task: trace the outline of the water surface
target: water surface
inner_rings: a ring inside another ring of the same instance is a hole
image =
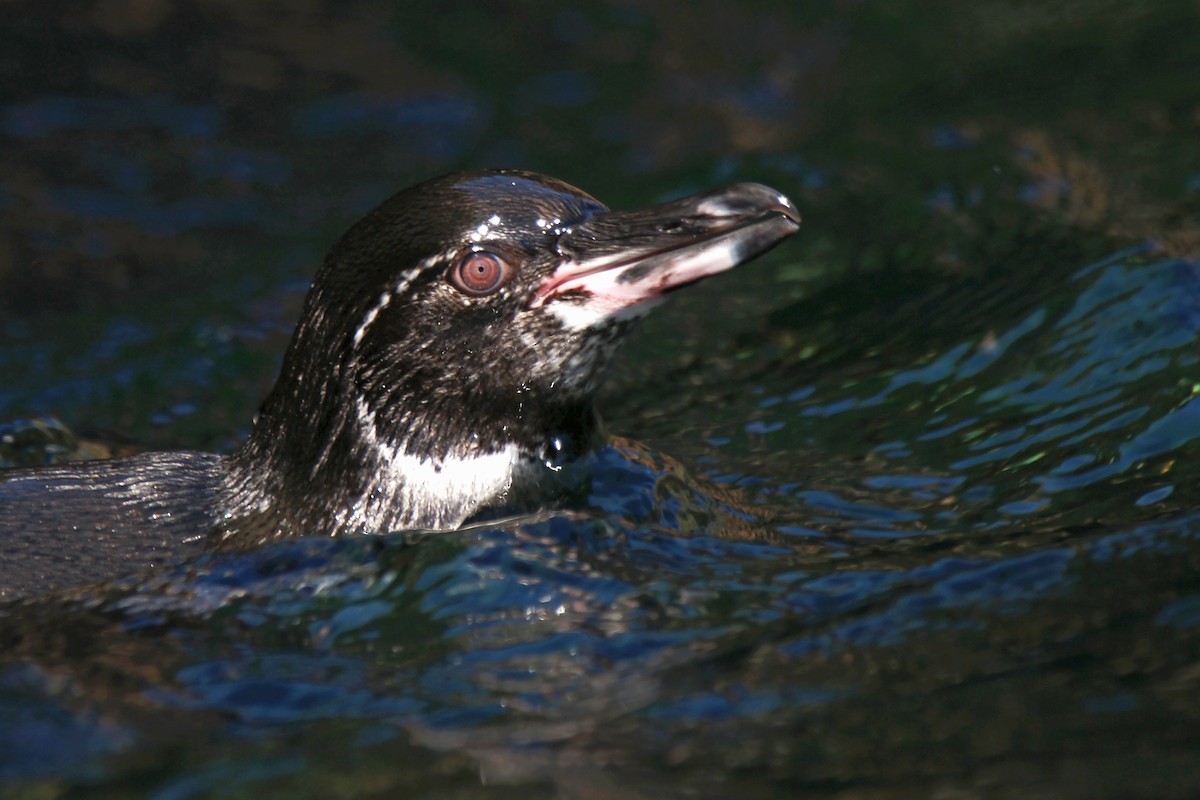
[[[645,203],[737,180],[758,179],[790,193],[806,219],[801,234],[760,261],[672,298],[631,342],[600,404],[615,439],[600,455],[587,503],[572,513],[429,537],[400,534],[295,542],[199,560],[0,609],[0,786],[17,797],[277,797],[1194,797],[1199,791],[1200,544],[1199,539],[1200,162],[1195,158],[1200,22],[1192,4],[1085,2],[1046,15],[1008,3],[774,6],[581,4],[535,13],[520,5],[459,10],[378,3],[266,7],[111,0],[66,12],[27,2],[3,33],[0,180],[0,414],[10,463],[145,447],[233,448],[270,383],[315,262],[349,221],[405,184],[445,170],[509,164],[554,173],[616,206]]]

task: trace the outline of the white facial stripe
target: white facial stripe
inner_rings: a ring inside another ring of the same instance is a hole
[[[354,346],[357,347],[360,343],[367,330],[375,320],[383,309],[390,303],[393,293],[389,291],[381,294],[376,304],[368,311],[363,320],[356,330],[353,339]]]
[[[377,301],[365,314],[362,321],[355,331],[353,338],[353,346],[357,349],[370,326],[375,322],[379,315],[390,303],[393,297],[401,294],[406,291],[413,281],[422,271],[448,259],[455,251],[449,251],[446,253],[423,260],[415,267],[401,273],[396,283],[391,289],[381,293]]]

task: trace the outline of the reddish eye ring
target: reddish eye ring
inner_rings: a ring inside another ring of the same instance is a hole
[[[453,268],[450,274],[451,283],[459,290],[468,295],[475,296],[484,296],[494,293],[510,280],[514,271],[507,261],[492,253],[483,251],[474,251],[464,255]]]

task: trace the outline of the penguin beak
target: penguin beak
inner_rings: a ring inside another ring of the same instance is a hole
[[[604,211],[573,227],[559,238],[557,248],[564,261],[544,279],[532,297],[531,309],[569,296],[575,305],[584,304],[593,322],[619,315],[624,311],[647,306],[669,292],[730,269],[764,253],[798,230],[801,216],[787,197],[762,184],[744,183],[637,211]]]

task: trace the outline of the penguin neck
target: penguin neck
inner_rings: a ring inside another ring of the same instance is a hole
[[[317,384],[304,382],[306,369],[287,369],[263,407],[248,439],[230,461],[228,488],[229,508],[220,538],[255,543],[288,535],[331,535],[342,532],[385,532],[402,529],[451,529],[487,510],[532,511],[542,500],[575,488],[587,470],[581,459],[604,438],[590,399],[544,398],[532,403],[519,390],[506,398],[464,397],[418,391],[409,386],[393,386],[391,391],[359,387],[350,398],[343,392],[356,382],[342,379],[326,367],[327,380]]]

